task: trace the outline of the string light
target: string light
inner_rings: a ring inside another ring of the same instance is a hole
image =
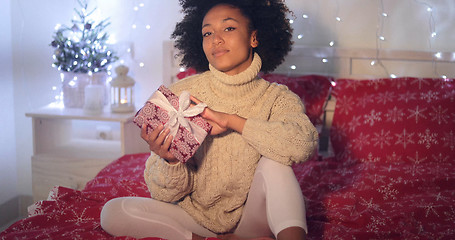
[[[388,70],[382,62],[379,56],[380,51],[382,48],[381,42],[385,41],[384,32],[384,18],[388,17],[388,13],[385,10],[383,0],[380,0],[379,3],[378,21],[376,32],[376,58],[370,62],[370,65],[374,67],[375,66],[379,65],[384,71],[387,75],[389,75]],[[394,74],[390,75],[391,76]]]
[[[441,59],[442,55],[442,53],[440,52],[435,53],[434,55],[437,59]]]
[[[394,74],[388,74],[387,71],[379,58],[379,52],[382,48],[382,44],[386,44],[388,42],[392,42],[394,35],[390,36],[384,33],[384,22],[392,13],[385,12],[383,1],[381,0],[377,0],[380,4],[377,14],[378,18],[376,37],[376,44],[377,54],[376,59],[370,61],[370,65],[373,67],[382,66],[385,70],[388,76],[394,78],[398,77]],[[140,31],[149,30],[153,27],[144,21],[140,22],[139,14],[143,14],[145,3],[137,3],[140,1],[131,2],[131,4],[128,10],[137,16],[132,19],[135,19],[126,26],[131,25],[131,31]],[[420,15],[429,16],[429,32],[427,33],[430,49],[431,50],[432,41],[435,41],[438,37],[438,33],[436,29],[433,15],[437,13],[437,9],[427,3],[417,0],[413,1],[426,6],[420,10],[424,13]],[[339,44],[336,38],[335,38],[338,33],[337,28],[337,23],[342,24],[348,21],[341,15],[339,13],[339,2],[336,0],[336,12],[332,15],[328,17],[332,22],[332,27],[334,28],[332,39],[327,39],[325,43],[332,47]],[[314,13],[306,10],[306,13],[302,13],[301,18],[298,18],[289,20],[290,24],[294,24],[297,21],[306,21],[311,18],[315,18]],[[444,55],[440,52],[433,52],[435,62],[443,57],[451,57],[455,61],[455,53],[447,53],[448,55]],[[140,59],[133,60],[135,65],[144,68],[147,63]],[[297,39],[301,40],[310,36],[310,33],[306,34],[301,33],[296,35]],[[324,58],[320,58],[321,63],[328,63],[330,59]],[[79,58],[87,54],[80,50]],[[289,68],[296,71],[297,65],[293,65]],[[129,47],[125,52],[130,53],[133,52]],[[120,64],[125,64],[125,60],[119,60]],[[440,76],[446,80],[447,76],[442,74]],[[58,24],[54,27],[57,29],[62,26]],[[187,70],[182,68],[181,67],[180,71]],[[443,36],[440,31],[439,35]],[[77,64],[77,61],[72,62]],[[111,69],[113,67],[109,65]],[[60,96],[56,96],[57,99]]]
[[[429,4],[428,3],[417,0],[415,0],[415,2],[422,5],[426,7],[426,10],[429,14],[429,29],[430,35],[428,41],[430,52],[432,48],[432,41],[437,37],[437,33],[433,14],[434,8]],[[442,74],[442,75],[438,72],[436,60],[441,59],[442,55],[442,53],[441,52],[437,52],[434,54],[435,58],[433,60],[433,68],[435,75],[439,76],[443,78],[446,76]]]
[[[341,17],[339,15],[339,4],[338,0],[336,2],[335,20],[338,22],[341,22]],[[332,40],[329,42],[329,46],[332,47],[335,45],[335,41],[333,40]],[[334,28],[333,33],[335,35],[337,32],[337,24],[334,24]],[[332,36],[332,39],[335,39],[335,37],[336,36]],[[324,63],[324,60],[323,61]]]
[[[142,19],[138,16],[143,13],[143,8],[145,7],[145,3],[141,1],[140,3],[135,2],[133,7],[134,15],[134,21],[131,26],[131,29],[136,31],[139,30],[145,29],[146,30],[150,30],[152,29],[152,25],[147,23],[142,23],[144,22],[140,21]],[[146,64],[143,62],[137,62],[136,60],[132,60],[141,68],[144,68]],[[131,54],[133,49],[129,48],[125,51]],[[124,64],[125,60],[120,60],[121,64]],[[137,34],[141,34],[143,33],[139,33]]]

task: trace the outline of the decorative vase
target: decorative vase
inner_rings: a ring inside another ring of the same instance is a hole
[[[61,75],[63,96],[63,102],[65,107],[70,108],[83,108],[85,101],[85,87],[91,84],[94,85],[99,85],[103,86],[104,91],[103,102],[103,106],[108,104],[109,97],[108,94],[107,73],[103,72],[94,73],[90,75],[86,73],[80,73],[68,72],[63,71],[60,75]]]

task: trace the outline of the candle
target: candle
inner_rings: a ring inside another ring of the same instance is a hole
[[[90,85],[92,84],[85,86],[85,93],[84,104],[83,108],[85,113],[90,114],[99,114],[103,112],[104,100],[104,86],[102,85]]]

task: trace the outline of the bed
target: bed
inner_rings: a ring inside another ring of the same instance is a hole
[[[293,167],[306,201],[309,239],[455,239],[455,95],[454,68],[453,56],[443,53],[441,58],[435,59],[432,53],[395,51],[355,50],[301,47],[294,49],[287,61],[274,73],[261,75],[269,81],[284,84],[301,97],[306,107],[308,116],[320,132],[320,148],[314,158]],[[108,165],[80,191],[57,185],[50,193],[48,200],[38,202],[29,207],[29,217],[15,223],[0,234],[0,239],[133,239],[128,237],[112,237],[101,229],[99,221],[99,214],[104,203],[112,198],[126,196],[150,196],[143,179],[144,164],[149,153],[125,155]],[[165,85],[195,72],[179,68],[171,45],[165,42]],[[388,77],[393,72],[399,77]],[[377,64],[374,69],[368,69]]]

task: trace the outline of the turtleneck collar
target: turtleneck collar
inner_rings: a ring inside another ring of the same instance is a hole
[[[229,75],[222,72],[216,69],[210,64],[209,65],[210,72],[214,75],[210,82],[212,89],[215,93],[221,97],[239,97],[241,98],[249,96],[250,97],[254,97],[256,91],[261,91],[262,88],[260,86],[264,84],[263,81],[259,81],[260,78],[257,76],[262,66],[262,61],[260,57],[257,53],[254,53],[253,60],[250,66],[244,71],[238,74],[234,75]]]

